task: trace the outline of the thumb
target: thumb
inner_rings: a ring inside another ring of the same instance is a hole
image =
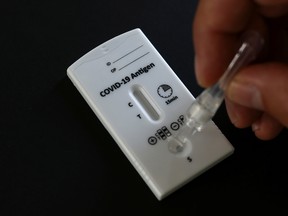
[[[263,111],[271,115],[282,124],[286,127],[288,127],[288,65],[277,63],[266,63],[262,64],[249,66],[240,71],[230,83],[226,92],[228,98],[232,101],[243,106]]]

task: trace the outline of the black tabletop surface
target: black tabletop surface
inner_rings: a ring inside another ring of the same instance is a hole
[[[264,142],[257,139],[250,129],[237,129],[230,123],[223,105],[213,120],[236,149],[233,155],[160,202],[155,197],[78,92],[66,75],[66,69],[81,56],[100,44],[111,38],[134,28],[141,28],[146,35],[190,91],[196,96],[200,93],[201,89],[197,84],[194,74],[194,56],[192,38],[192,22],[198,1],[188,0],[178,1],[174,0],[142,1],[123,0],[53,1],[11,0],[1,6],[1,34],[0,109],[1,113],[0,126],[0,215],[99,215],[125,214],[130,215],[203,215],[214,214],[245,215],[251,213],[281,215],[288,215],[287,197],[288,193],[287,131],[283,131],[276,139]]]

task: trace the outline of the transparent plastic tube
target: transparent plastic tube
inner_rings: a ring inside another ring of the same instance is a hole
[[[238,51],[234,57],[224,73],[217,83],[210,87],[206,89],[193,101],[191,105],[187,111],[185,118],[185,123],[183,127],[169,140],[168,145],[170,151],[174,153],[180,152],[184,149],[185,145],[192,135],[198,131],[201,131],[206,124],[211,120],[222,103],[224,99],[224,92],[228,85],[240,68],[248,64],[254,60],[258,55],[264,44],[264,40],[259,33],[254,31],[250,31],[243,35],[243,42]]]

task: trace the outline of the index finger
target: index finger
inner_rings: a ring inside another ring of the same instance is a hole
[[[193,31],[194,36],[196,77],[200,85],[204,87],[207,87],[215,83],[224,71],[235,53],[238,44],[237,42],[241,33],[251,25],[251,21],[257,20],[255,17],[255,7],[252,0],[201,0],[199,3],[194,22]]]

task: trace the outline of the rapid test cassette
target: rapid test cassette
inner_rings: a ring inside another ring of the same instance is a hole
[[[211,120],[202,131],[188,138],[189,142],[179,151],[171,151],[168,144],[171,139],[183,126],[185,122],[185,114],[194,99],[192,95],[150,42],[140,29],[134,29],[110,40],[92,50],[78,60],[68,68],[68,75],[71,80],[134,167],[158,199],[162,199],[233,153],[234,148],[224,136]]]

